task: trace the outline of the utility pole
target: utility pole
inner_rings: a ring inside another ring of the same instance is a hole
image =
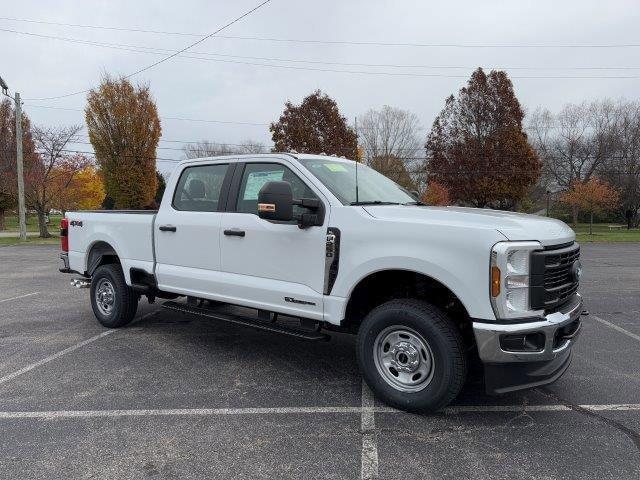
[[[25,242],[27,238],[26,231],[26,215],[24,189],[23,162],[23,148],[22,115],[20,95],[17,91],[15,97],[16,127],[17,160],[18,194],[19,225],[20,233],[20,239]]]
[[[23,147],[22,114],[20,94],[16,92],[13,99],[15,103],[16,127],[15,131],[16,143],[17,178],[18,188],[18,205],[19,223],[20,239],[25,242],[27,238],[26,231],[26,215],[24,189],[23,162]],[[4,95],[11,98],[8,94],[8,86],[0,76],[0,86]]]

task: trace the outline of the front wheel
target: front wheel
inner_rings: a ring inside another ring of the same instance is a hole
[[[118,264],[106,264],[97,268],[92,278],[90,293],[91,297],[91,303],[94,314],[99,322],[104,326],[110,328],[116,328],[121,327],[129,323],[134,317],[137,310],[138,302],[138,296],[126,283],[122,269]]]
[[[387,404],[407,411],[428,412],[435,411],[449,404],[460,392],[466,377],[467,364],[463,340],[457,327],[443,312],[430,304],[419,300],[401,299],[387,302],[372,310],[364,320],[359,329],[357,349],[359,365],[365,380],[373,392]]]

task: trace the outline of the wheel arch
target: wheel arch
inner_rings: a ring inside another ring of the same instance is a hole
[[[85,273],[89,276],[92,276],[96,269],[100,266],[106,264],[121,264],[120,258],[114,247],[109,243],[102,240],[93,242],[88,250],[86,261],[86,269]]]
[[[424,300],[448,312],[457,323],[470,325],[470,320],[469,312],[463,301],[457,293],[442,281],[432,276],[416,270],[404,269],[380,269],[369,273],[358,281],[350,291],[345,310],[345,317],[343,325],[353,330],[357,329],[364,318],[369,312],[378,306],[392,299],[409,298]]]

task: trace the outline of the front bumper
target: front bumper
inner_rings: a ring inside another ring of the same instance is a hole
[[[486,388],[489,393],[500,393],[543,385],[554,381],[561,376],[568,367],[571,359],[571,349],[580,331],[580,319],[583,309],[583,299],[578,293],[558,311],[525,323],[508,324],[474,321],[473,326],[479,356],[485,367],[485,380]],[[527,347],[517,348],[505,348],[505,338],[532,335],[532,338],[543,339],[538,348]]]

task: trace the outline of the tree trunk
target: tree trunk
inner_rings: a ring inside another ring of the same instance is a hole
[[[591,211],[590,214],[590,219],[589,234],[592,235],[593,235],[593,229],[592,231],[593,223],[593,211]]]
[[[0,210],[0,231],[4,231],[5,229],[5,209],[3,208],[1,209]]]
[[[574,228],[577,228],[578,224],[578,208],[574,206],[573,208],[572,206],[573,225]]]
[[[50,238],[51,236],[46,225],[45,212],[43,211],[38,210],[37,215],[38,216],[39,234],[40,238]]]

